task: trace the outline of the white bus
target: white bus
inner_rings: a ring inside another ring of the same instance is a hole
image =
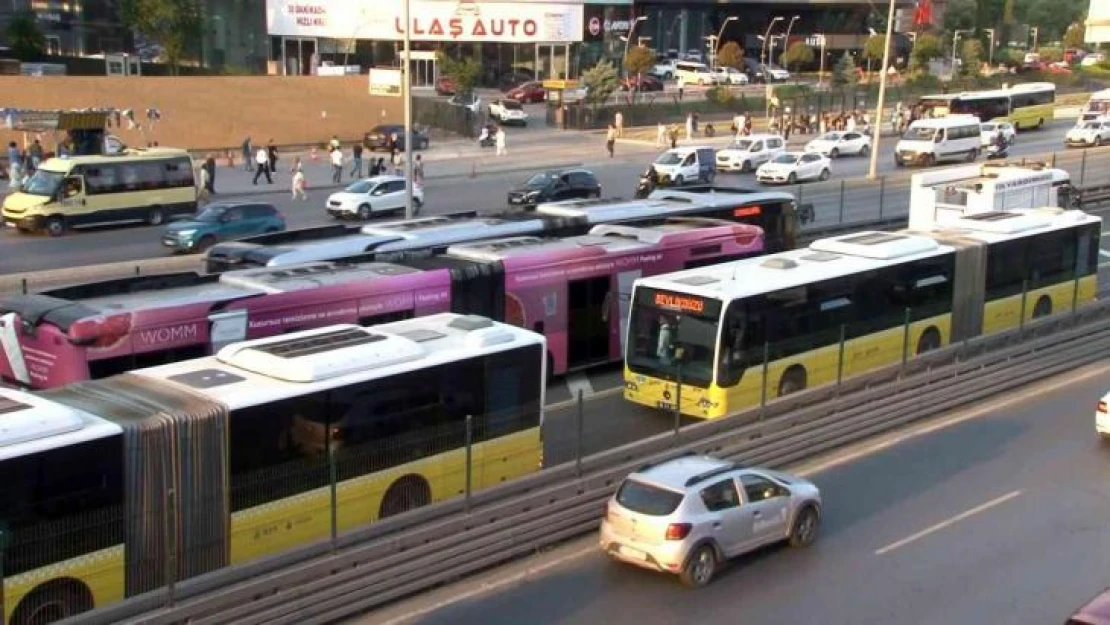
[[[3,551],[5,623],[27,625],[63,618],[165,585],[166,562],[176,562],[178,580],[325,539],[334,531],[341,532],[432,502],[457,496],[465,491],[467,418],[471,417],[472,487],[478,490],[540,469],[546,345],[541,335],[479,317],[446,313],[371,327],[335,326],[228,345],[215,356],[151,368],[34,394],[0,388],[0,409],[6,424],[0,435],[0,506],[7,545]]]
[[[863,232],[815,241],[809,248],[639,279],[634,283],[625,358],[625,398],[642,405],[673,410],[678,394],[676,384],[681,377],[681,413],[702,418],[718,418],[781,396],[887,366],[953,342],[1016,327],[1025,321],[1093,301],[1096,289],[1101,219],[1076,211],[1048,208],[985,212],[954,219],[931,231]]]

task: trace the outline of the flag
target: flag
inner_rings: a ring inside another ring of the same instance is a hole
[[[915,10],[914,17],[914,22],[915,26],[927,26],[932,24],[933,16],[933,11],[932,0],[918,0]]]

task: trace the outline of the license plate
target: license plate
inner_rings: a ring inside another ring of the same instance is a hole
[[[656,404],[656,408],[670,410],[674,409],[674,404],[669,402],[663,401],[657,401]]]
[[[177,243],[177,242],[171,239],[164,239],[163,241],[163,245],[170,247],[176,247]]]
[[[639,550],[631,548],[627,546],[622,545],[618,547],[618,552],[623,556],[632,559],[643,561],[647,559],[647,554]]]
[[[522,201],[518,198],[509,198],[509,203],[512,204],[517,204],[521,202]]]
[[[17,226],[15,222],[7,221],[6,223],[5,221],[5,226],[9,228],[16,228]]]

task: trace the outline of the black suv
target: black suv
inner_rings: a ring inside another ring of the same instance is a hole
[[[364,147],[371,151],[382,150],[389,151],[389,139],[393,133],[398,137],[398,150],[405,150],[405,133],[403,124],[385,124],[376,126],[364,135]],[[413,150],[423,150],[429,147],[429,139],[426,133],[419,129],[412,128]]]
[[[601,187],[596,177],[592,172],[581,168],[561,171],[547,171],[533,175],[527,182],[510,190],[508,194],[508,205],[533,208],[540,203],[577,199],[601,197]]]

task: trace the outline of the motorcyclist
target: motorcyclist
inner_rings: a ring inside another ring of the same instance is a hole
[[[650,165],[645,172],[641,174],[640,180],[637,191],[637,195],[640,197],[646,197],[656,188],[658,179],[656,170],[653,165]]]
[[[995,138],[995,146],[998,153],[1003,153],[1008,147],[1008,143],[1004,135],[1001,131],[997,131]]]

